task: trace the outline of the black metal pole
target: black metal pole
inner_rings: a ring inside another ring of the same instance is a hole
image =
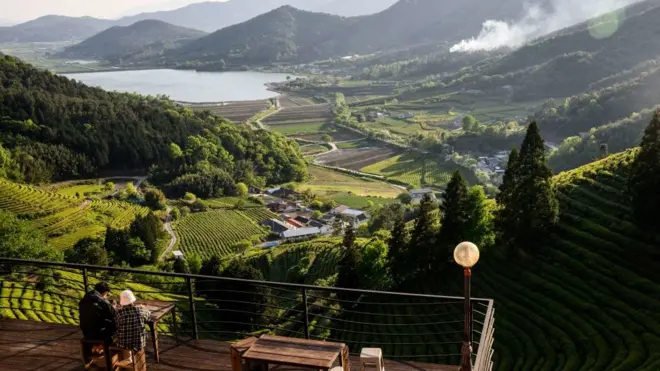
[[[309,326],[309,317],[308,312],[307,297],[307,293],[305,288],[301,288],[302,293],[302,297],[304,312],[304,330],[306,339],[310,339]]]
[[[86,295],[88,288],[88,281],[87,268],[82,268],[82,275],[84,288],[83,289],[83,290]]]
[[[470,268],[464,268],[464,289],[465,293],[464,304],[464,326],[463,341],[462,354],[461,371],[472,371],[472,367],[471,356],[472,352],[471,335],[471,316],[470,299],[471,295],[470,290],[470,282],[471,272]]]
[[[192,278],[188,277],[186,279],[188,288],[189,298],[189,303],[192,321],[193,329],[192,327],[193,335],[193,339],[199,339],[198,334],[198,329],[197,322],[195,305]]]

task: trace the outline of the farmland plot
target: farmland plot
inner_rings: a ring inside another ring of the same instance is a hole
[[[367,147],[365,148],[343,149],[324,155],[317,157],[317,162],[325,165],[346,168],[346,169],[357,170],[396,156],[400,153],[397,149],[378,147]]]
[[[269,105],[269,100],[256,100],[254,101],[228,102],[221,103],[199,104],[192,105],[191,108],[199,111],[208,110],[217,115],[233,122],[238,122],[236,123],[244,122],[260,112],[268,109]]]

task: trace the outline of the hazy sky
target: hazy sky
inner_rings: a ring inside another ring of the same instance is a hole
[[[87,15],[102,18],[116,18],[124,15],[133,14],[145,11],[166,10],[172,9],[197,2],[206,1],[224,1],[222,0],[17,0],[0,0],[0,18],[13,21],[25,21],[49,14],[54,14],[74,16],[82,16]]]

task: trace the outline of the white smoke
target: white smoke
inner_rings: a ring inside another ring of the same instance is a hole
[[[471,52],[484,50],[489,51],[504,47],[517,48],[530,41],[541,36],[584,21],[616,10],[640,0],[551,0],[550,10],[546,10],[537,4],[526,5],[525,14],[520,20],[513,23],[495,20],[488,20],[483,23],[482,29],[478,36],[460,42],[451,47],[450,52]]]

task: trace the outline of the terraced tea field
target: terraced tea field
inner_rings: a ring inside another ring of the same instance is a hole
[[[0,209],[6,210],[32,221],[35,226],[46,233],[50,244],[57,248],[62,249],[70,247],[82,238],[100,236],[105,232],[106,225],[110,225],[116,228],[122,228],[127,226],[134,220],[137,215],[144,215],[148,214],[148,209],[138,205],[112,200],[83,200],[73,196],[50,192],[26,185],[19,184],[0,179]]]
[[[413,187],[418,188],[428,185],[439,187],[443,187],[449,182],[452,172],[458,169],[457,165],[440,163],[432,160],[427,160],[423,159],[422,155],[410,154],[406,154],[387,158],[383,161],[371,164],[361,168],[360,171],[377,175],[385,176],[387,178],[408,184]],[[474,175],[466,169],[461,169],[463,176],[471,183],[475,182]]]
[[[194,252],[204,259],[215,255],[221,257],[233,253],[232,246],[243,240],[250,240],[254,237],[261,237],[266,235],[267,231],[258,225],[256,220],[264,216],[273,217],[262,209],[261,215],[254,212],[249,214],[236,210],[221,210],[190,214],[174,224],[174,230],[178,238],[176,248],[186,252]]]
[[[196,104],[190,105],[191,108],[199,111],[208,110],[219,116],[236,123],[244,122],[260,112],[268,109],[269,105],[269,100],[256,100],[254,101],[226,102],[222,103]]]

